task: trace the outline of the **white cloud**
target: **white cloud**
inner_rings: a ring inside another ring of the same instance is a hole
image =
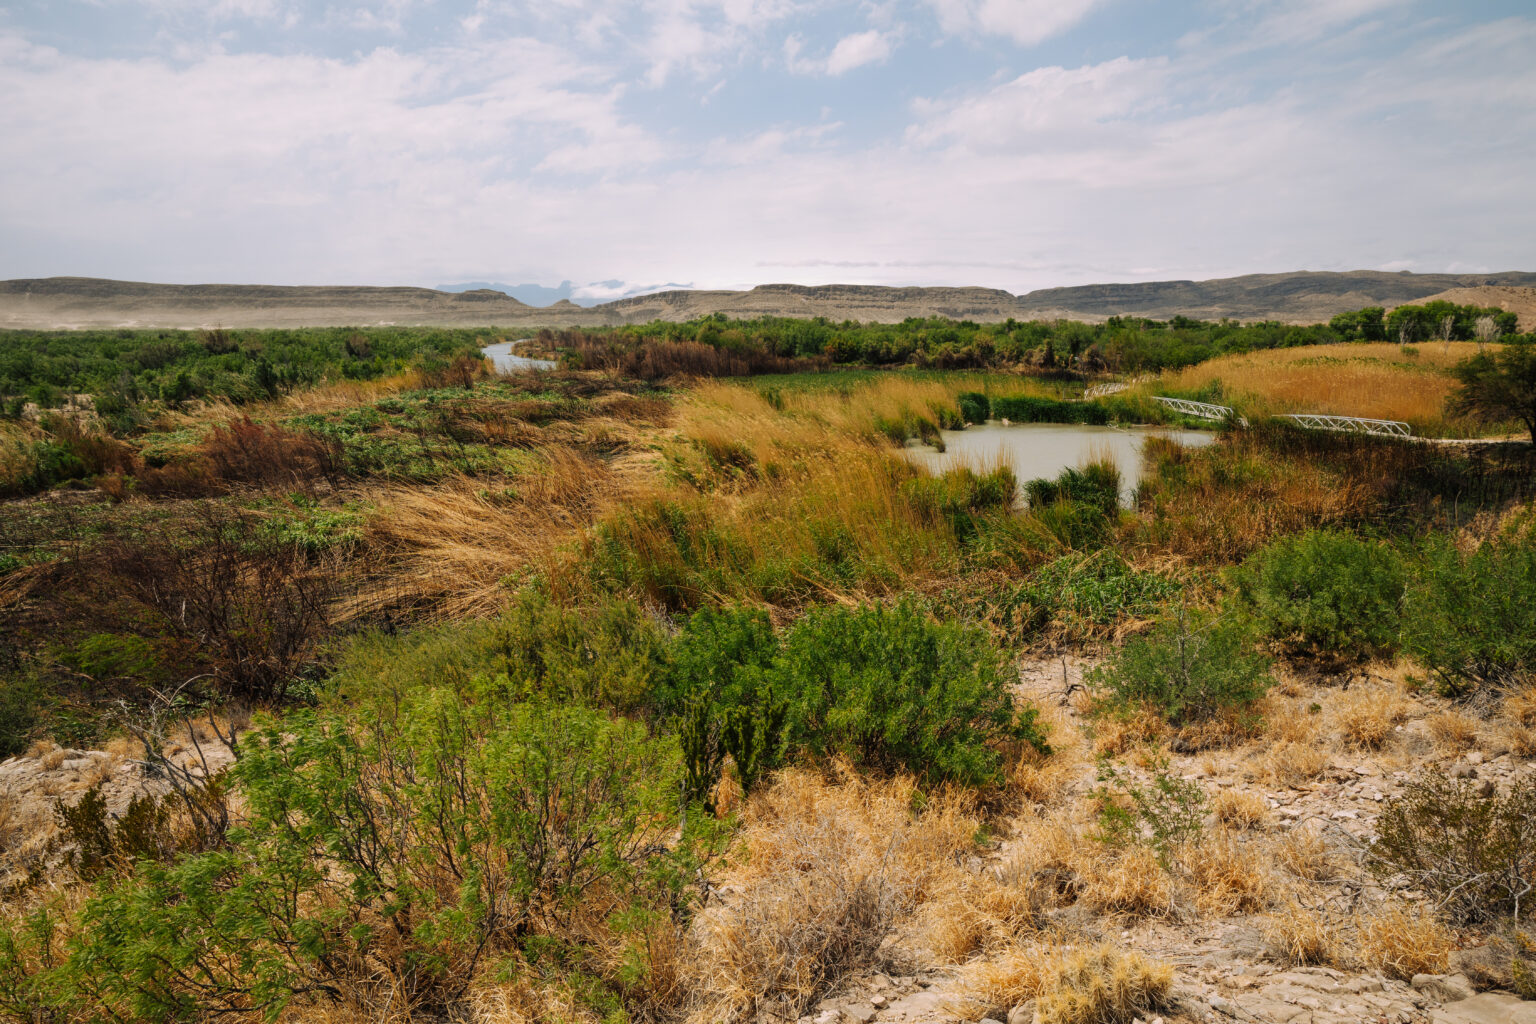
[[[1024,46],[1033,46],[1070,29],[1080,22],[1102,0],[927,0],[938,16],[942,29],[953,34],[985,33],[1006,36]]]
[[[827,59],[826,74],[839,75],[867,64],[884,61],[891,54],[891,44],[886,35],[876,29],[846,36],[838,42]]]

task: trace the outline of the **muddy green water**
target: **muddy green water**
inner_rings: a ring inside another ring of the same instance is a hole
[[[1062,424],[1004,424],[992,421],[960,431],[942,431],[946,450],[941,453],[930,446],[911,443],[907,449],[908,457],[936,473],[964,464],[976,469],[987,469],[1004,463],[1012,468],[1022,488],[1023,482],[1040,477],[1055,478],[1064,468],[1080,466],[1089,461],[1106,455],[1112,458],[1120,470],[1122,481],[1121,503],[1129,505],[1141,475],[1141,447],[1149,436],[1164,436],[1191,447],[1208,445],[1215,440],[1215,432],[1148,427],[1120,427]]]

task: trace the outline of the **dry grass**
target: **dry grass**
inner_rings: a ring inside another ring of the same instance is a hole
[[[690,996],[689,1019],[700,1022],[747,1020],[764,1013],[799,1015],[844,974],[873,963],[884,939],[921,904],[957,891],[957,858],[969,851],[980,822],[963,796],[935,794],[919,814],[912,813],[914,785],[910,778],[875,782],[843,770],[835,783],[812,773],[787,771],[748,801],[742,812],[742,865],[721,883],[734,894],[699,917],[686,955],[684,987]]]
[[[1264,920],[1262,928],[1263,936],[1271,956],[1285,964],[1299,966],[1331,965],[1337,962],[1344,947],[1341,927],[1324,912],[1312,909],[1292,900]]]
[[[1250,767],[1254,777],[1288,788],[1296,788],[1312,782],[1331,766],[1332,759],[1328,749],[1315,743],[1286,740],[1267,747],[1252,761]]]
[[[1180,851],[1179,860],[1194,891],[1195,905],[1202,914],[1224,917],[1257,912],[1269,905],[1273,897],[1275,885],[1267,857],[1263,850],[1249,839],[1229,830],[1219,830]]]
[[[1295,878],[1310,882],[1318,882],[1335,877],[1340,868],[1340,860],[1328,843],[1316,829],[1299,827],[1291,830],[1269,846],[1268,853],[1277,865]]]
[[[368,497],[379,508],[368,527],[369,540],[384,562],[372,584],[359,589],[354,613],[403,604],[431,609],[449,618],[492,613],[505,601],[510,583],[529,571],[549,571],[556,552],[613,506],[633,496],[641,484],[612,466],[565,447],[551,447],[540,452],[541,468],[520,479],[513,493],[489,491],[479,480],[451,477],[431,489],[394,485],[371,490]]]
[[[1429,912],[1420,907],[1410,908],[1398,903],[1391,903],[1376,912],[1357,921],[1357,959],[1366,970],[1378,971],[1407,982],[1416,974],[1448,974],[1450,953],[1457,948],[1455,936]]]
[[[1118,1024],[1140,1016],[1149,1016],[1166,1005],[1174,976],[1173,968],[1108,944],[1082,949],[1058,948],[1036,943],[1013,947],[998,958],[969,965],[961,976],[961,993],[956,1011],[971,1019],[990,1013],[1005,1016],[1009,1008],[1034,1000],[1037,1024]]]
[[[1425,723],[1434,741],[1443,749],[1452,753],[1459,753],[1471,749],[1477,742],[1480,724],[1474,719],[1458,711],[1448,709],[1429,716]]]
[[[1079,874],[1082,878],[1081,904],[1101,913],[1129,919],[1167,916],[1175,910],[1176,890],[1174,881],[1149,847],[1136,845],[1119,852],[1085,856],[1078,861]]]
[[[1135,749],[1161,746],[1172,732],[1164,719],[1151,708],[1141,708],[1128,715],[1106,714],[1098,716],[1093,725],[1093,753],[1096,758],[1121,756]]]
[[[1342,740],[1347,747],[1358,750],[1378,750],[1392,737],[1397,725],[1406,720],[1410,706],[1395,689],[1384,686],[1359,686],[1348,691],[1337,702],[1331,713],[1338,723]]]
[[[1448,368],[1478,351],[1475,342],[1452,342],[1448,347],[1436,342],[1417,346],[1417,356],[1406,353],[1400,346],[1386,343],[1331,345],[1269,350],[1221,357],[1163,377],[1161,387],[1194,390],[1219,380],[1226,396],[1252,414],[1311,412],[1408,421],[1421,433],[1438,434],[1448,430],[1459,435],[1475,431],[1471,424],[1446,417],[1446,401],[1455,385]]]
[[[1211,808],[1217,821],[1230,828],[1240,830],[1265,831],[1273,825],[1273,816],[1266,800],[1259,794],[1244,790],[1226,789],[1217,792],[1211,803]]]

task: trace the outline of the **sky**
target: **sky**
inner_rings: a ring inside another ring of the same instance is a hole
[[[1536,271],[1536,5],[1527,0],[538,0],[0,0],[0,278],[72,275],[187,283],[434,285],[475,280],[558,285],[587,302],[672,285],[735,289],[770,282],[988,286],[1011,291],[1108,281],[1194,279],[1291,270]]]

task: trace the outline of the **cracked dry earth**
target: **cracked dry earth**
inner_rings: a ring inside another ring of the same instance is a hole
[[[1488,793],[1534,771],[1528,733],[1520,753],[1511,747],[1517,723],[1471,718],[1440,699],[1415,692],[1392,669],[1321,683],[1282,677],[1265,710],[1271,721],[1264,734],[1236,748],[1169,754],[1172,772],[1201,785],[1210,803],[1220,805],[1222,792],[1244,794],[1230,801],[1261,812],[1242,835],[1245,842],[1262,843],[1306,832],[1338,865],[1335,876],[1317,884],[1288,878],[1278,864],[1268,906],[1256,913],[1224,917],[1205,912],[1191,895],[1169,913],[1145,916],[1096,914],[1076,905],[1045,911],[1053,942],[1088,945],[1106,941],[1174,968],[1170,997],[1159,1012],[1135,1019],[1142,1024],[1205,1024],[1536,1024],[1536,1003],[1468,979],[1458,965],[1478,963],[1480,936],[1458,932],[1442,973],[1394,977],[1385,971],[1299,964],[1280,949],[1274,922],[1302,904],[1338,926],[1394,904],[1412,911],[1425,907],[1423,892],[1384,889],[1358,865],[1381,808],[1418,771],[1438,771],[1473,780]],[[800,1024],[930,1024],[968,1020],[982,1024],[1032,1024],[1031,1004],[980,1010],[963,963],[916,969],[907,959],[908,974],[868,972],[847,979],[799,1020]],[[1085,831],[1093,826],[1083,815],[1096,781],[1094,754],[1113,751],[1117,764],[1136,764],[1138,750],[1105,743],[1085,716],[1080,683],[1091,662],[1070,657],[1021,664],[1023,694],[1046,710],[1055,731],[1051,740],[1081,762],[1060,804],[1037,811]],[[1018,827],[971,870],[1000,872],[1025,840]],[[1346,960],[1351,936],[1347,927],[1334,933]]]

